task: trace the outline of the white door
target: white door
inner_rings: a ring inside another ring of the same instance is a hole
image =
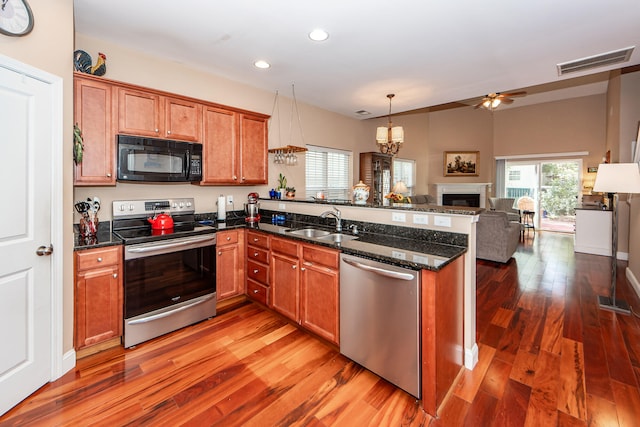
[[[51,324],[52,256],[35,254],[39,247],[50,248],[52,240],[51,219],[52,187],[52,138],[54,125],[52,115],[53,94],[49,84],[0,66],[0,200],[4,201],[0,224],[0,347],[0,415],[50,380],[52,371]]]

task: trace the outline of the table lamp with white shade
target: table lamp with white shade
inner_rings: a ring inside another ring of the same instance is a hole
[[[616,298],[617,260],[618,222],[618,209],[617,205],[619,193],[640,193],[640,170],[637,163],[607,163],[599,165],[593,189],[594,192],[613,193],[613,200],[611,206],[613,213],[612,240],[612,275],[610,296],[598,296],[600,308],[610,310],[624,314],[630,314],[630,308],[627,302]]]

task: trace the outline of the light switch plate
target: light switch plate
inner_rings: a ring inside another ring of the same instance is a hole
[[[434,225],[444,227],[451,227],[451,219],[450,217],[438,216],[434,216]]]
[[[390,219],[394,222],[402,222],[402,223],[406,222],[406,214],[404,213],[400,213],[394,212],[396,213],[392,213],[392,218]]]
[[[413,223],[416,224],[428,225],[428,215],[422,214],[413,214]]]

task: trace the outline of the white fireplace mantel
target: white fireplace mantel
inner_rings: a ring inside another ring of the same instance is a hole
[[[492,183],[435,183],[436,191],[437,204],[442,206],[442,198],[443,194],[480,194],[480,208],[486,208],[487,191],[491,191]]]

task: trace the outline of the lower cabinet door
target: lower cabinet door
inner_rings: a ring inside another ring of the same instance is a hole
[[[270,285],[272,289],[271,300],[271,305],[274,309],[292,320],[298,322],[299,318],[299,279],[298,260],[275,253],[271,254],[271,280]]]
[[[76,349],[95,344],[122,335],[122,309],[123,305],[122,294],[122,283],[118,265],[77,272],[76,321]]]
[[[301,266],[301,325],[323,338],[337,345],[339,344],[339,278],[338,271],[322,266],[317,266],[304,262]]]

